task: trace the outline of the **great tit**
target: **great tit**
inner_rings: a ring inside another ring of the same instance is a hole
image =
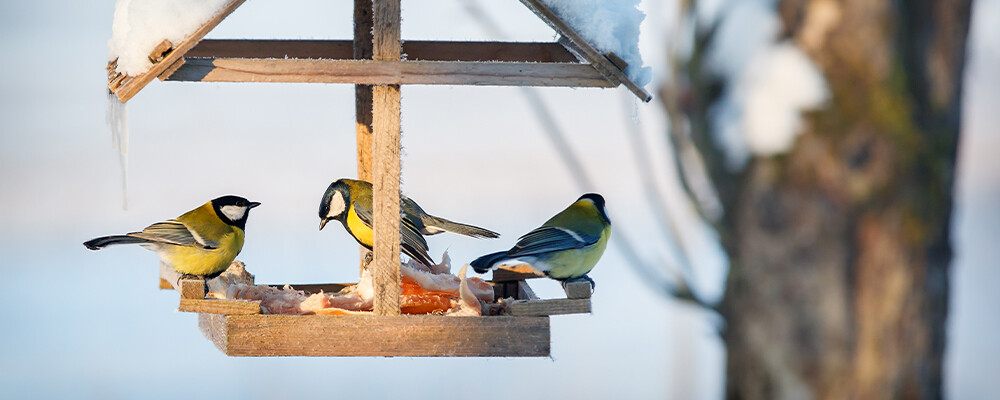
[[[567,208],[551,218],[539,227],[519,238],[514,247],[509,250],[488,254],[475,259],[470,264],[476,272],[482,273],[500,266],[512,266],[527,264],[536,270],[552,278],[563,282],[582,279],[594,284],[593,280],[587,275],[597,263],[604,251],[611,233],[611,224],[606,212],[604,199],[600,194],[588,193],[579,198]]]
[[[157,253],[161,260],[183,275],[198,276],[208,279],[216,277],[226,270],[240,252],[244,243],[244,232],[249,210],[261,204],[257,202],[252,202],[242,197],[229,195],[217,198],[174,219],[155,223],[138,232],[95,238],[83,244],[91,250],[98,250],[108,246],[122,244],[138,244]]]
[[[373,205],[372,184],[366,181],[344,178],[331,183],[324,194],[319,207],[320,231],[331,220],[339,220],[348,232],[363,246],[371,250],[373,245],[372,214]],[[402,215],[400,227],[401,250],[411,258],[427,266],[435,265],[428,253],[428,246],[422,235],[432,235],[447,231],[477,238],[495,238],[500,236],[496,232],[473,226],[459,223],[427,214],[416,202],[401,195],[401,205]]]

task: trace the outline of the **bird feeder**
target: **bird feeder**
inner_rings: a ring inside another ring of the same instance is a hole
[[[356,129],[359,178],[373,182],[374,256],[371,266],[375,292],[373,314],[364,316],[298,315],[262,315],[260,302],[207,299],[203,280],[175,280],[171,268],[161,267],[161,288],[173,288],[181,292],[179,311],[199,313],[199,329],[229,356],[548,356],[550,352],[549,315],[590,312],[590,283],[576,281],[565,286],[567,298],[538,299],[526,280],[540,276],[527,269],[496,270],[492,281],[496,298],[515,298],[501,315],[468,316],[400,315],[400,87],[407,84],[590,87],[608,88],[623,85],[645,103],[652,97],[624,74],[626,63],[613,53],[602,54],[538,0],[519,0],[562,37],[555,43],[400,41],[400,0],[354,0],[354,40],[207,40],[202,38],[246,0],[232,0],[209,20],[178,44],[164,40],[149,56],[154,65],[145,72],[133,77],[115,72],[115,60],[108,64],[108,89],[124,104],[155,78],[164,81],[342,83],[356,85]],[[329,284],[292,285],[308,293],[338,291],[345,285]]]

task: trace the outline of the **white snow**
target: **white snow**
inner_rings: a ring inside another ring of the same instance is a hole
[[[586,40],[601,52],[613,52],[629,64],[625,74],[639,86],[644,86],[651,80],[651,68],[644,67],[638,44],[640,25],[646,15],[637,8],[640,0],[540,0]]]
[[[127,210],[128,206],[127,196],[128,158],[129,131],[127,105],[120,102],[114,94],[109,92],[106,115],[106,123],[110,126],[112,135],[112,147],[118,153],[121,171],[122,197],[122,208]]]
[[[148,55],[165,38],[176,45],[196,30],[224,7],[230,0],[117,0],[113,23],[113,33],[108,43],[109,49],[109,61],[118,57],[117,72],[133,76],[139,75],[151,67],[152,63],[148,59]]]
[[[714,138],[726,154],[728,168],[741,169],[751,155],[766,156],[781,154],[790,150],[802,126],[801,113],[821,106],[829,96],[826,84],[820,71],[800,48],[789,40],[777,41],[781,25],[771,0],[730,1],[730,8],[719,20],[720,25],[709,50],[708,66],[726,80],[727,86],[720,100],[711,111],[716,127]]]

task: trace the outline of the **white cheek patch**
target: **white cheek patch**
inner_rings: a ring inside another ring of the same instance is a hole
[[[238,221],[242,219],[246,213],[248,209],[247,207],[238,206],[232,205],[228,205],[221,207],[221,212],[228,218],[233,221]]]
[[[338,191],[331,197],[329,211],[327,217],[330,218],[335,218],[343,213],[346,209],[346,204],[344,200],[343,196],[341,192]]]

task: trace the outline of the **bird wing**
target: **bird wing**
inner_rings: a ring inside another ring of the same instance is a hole
[[[402,244],[418,252],[422,255],[426,255],[429,250],[428,245],[423,237],[419,234],[419,229],[411,218],[402,218],[400,226],[400,236]],[[355,201],[354,206],[355,212],[362,221],[371,228],[373,225],[373,211],[362,208]],[[428,259],[430,258],[425,256],[421,258]]]
[[[208,249],[218,248],[218,243],[207,240],[181,222],[174,220],[167,220],[169,221],[158,222],[146,227],[143,231],[129,234],[131,236],[137,237],[157,242],[185,246],[196,246]]]
[[[600,238],[599,236],[587,235],[567,229],[558,227],[543,226],[532,231],[522,236],[512,249],[506,254],[510,257],[513,257],[538,254],[547,252],[581,248],[595,244]]]

